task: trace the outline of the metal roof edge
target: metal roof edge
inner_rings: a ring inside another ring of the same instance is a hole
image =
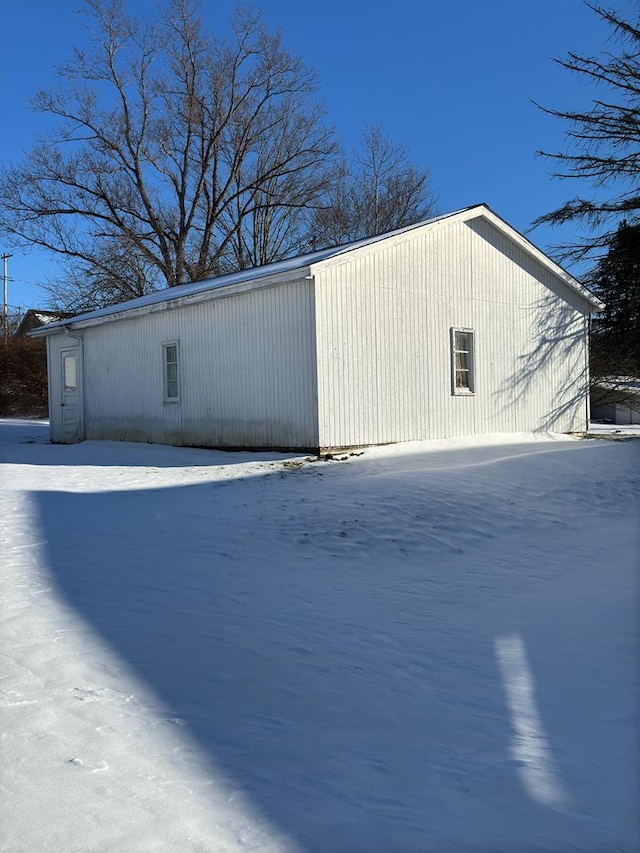
[[[484,205],[475,205],[430,218],[399,229],[339,247],[329,255],[314,261],[310,262],[311,269],[333,262],[339,263],[343,256],[350,252],[360,250],[385,241],[405,236],[411,232],[424,228],[432,229],[437,226],[446,225],[449,220],[467,215]]]
[[[82,314],[65,321],[48,325],[46,331],[40,328],[29,334],[33,337],[41,337],[58,332],[71,323],[75,328],[76,324],[86,326],[121,319],[150,312],[152,306],[160,306],[154,310],[160,310],[169,303],[184,304],[184,300],[190,297],[202,296],[205,300],[213,297],[215,292],[241,284],[249,285],[246,289],[255,289],[264,286],[263,279],[286,274],[288,280],[295,280],[300,277],[287,274],[308,268],[313,264],[375,243],[451,217],[463,211],[456,211],[451,213],[444,214],[389,232],[335,247],[331,247],[271,263],[266,265],[232,273],[222,276],[184,284],[165,289],[115,305]]]
[[[571,288],[598,312],[604,309],[604,304],[582,284],[483,202],[388,232],[340,246],[329,248],[218,277],[168,288],[125,302],[49,324],[28,333],[30,337],[44,337],[61,331],[66,327],[78,328],[140,316],[144,314],[274,285],[299,280],[302,272],[339,259],[346,254],[401,236],[422,228],[431,228],[451,222],[483,217]]]
[[[483,203],[480,207],[484,208],[486,217],[492,224],[518,244],[534,258],[545,266],[586,301],[592,305],[596,311],[604,310],[605,304],[600,300],[586,287],[527,238],[487,205]]]
[[[224,284],[222,280],[231,276],[205,280],[156,292],[150,296],[160,295],[164,297],[143,302],[148,297],[143,297],[77,316],[39,328],[27,334],[31,337],[44,337],[58,333],[70,328],[81,329],[106,323],[131,319],[149,314],[220,298],[227,298],[240,293],[277,286],[303,280],[311,267],[302,264],[280,272],[274,272],[235,282]],[[209,283],[208,287],[193,289],[186,293],[175,293],[177,288],[203,284]],[[266,270],[273,264],[258,269]],[[143,304],[132,304],[140,301]]]
[[[602,311],[606,305],[581,283],[498,214],[487,203],[483,202],[397,230],[362,243],[345,247],[341,253],[336,253],[311,264],[311,268],[338,261],[341,255],[347,252],[362,248],[378,241],[404,235],[412,230],[424,227],[428,229],[449,224],[453,221],[466,221],[477,218],[483,217],[508,238],[514,242],[561,280],[597,311]]]

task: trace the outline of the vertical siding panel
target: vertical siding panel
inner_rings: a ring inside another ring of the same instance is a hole
[[[314,314],[312,282],[300,282],[256,290],[230,297],[217,297],[197,304],[171,307],[144,315],[84,329],[86,361],[85,392],[86,438],[213,446],[317,447]],[[163,402],[162,343],[179,340],[180,368],[180,404]]]
[[[316,266],[320,445],[329,447],[498,432],[580,429],[584,424],[585,380],[583,318],[584,304],[565,284],[482,218],[414,231],[325,262]],[[468,397],[451,395],[450,327],[469,327],[476,331],[476,394]]]

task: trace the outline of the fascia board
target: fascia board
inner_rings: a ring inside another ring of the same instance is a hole
[[[467,219],[475,218],[480,215],[486,219],[497,229],[573,290],[598,311],[604,310],[605,304],[601,301],[576,279],[504,220],[489,208],[485,206],[480,214],[470,215],[463,216]]]

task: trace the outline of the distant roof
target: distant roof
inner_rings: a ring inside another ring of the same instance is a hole
[[[32,331],[70,318],[74,316],[71,312],[65,312],[56,310],[44,309],[27,309],[13,335],[22,335]]]
[[[37,310],[33,309],[33,314],[38,321],[44,325],[53,322],[60,320],[62,318],[72,316],[70,312],[58,312],[43,310]]]
[[[548,266],[597,310],[601,310],[604,306],[583,286],[493,211],[485,204],[479,204],[441,215],[389,232],[339,246],[325,249],[229,274],[166,288],[128,301],[73,317],[71,322],[75,324],[146,308],[157,304],[173,301],[219,289],[293,272],[346,253],[451,218],[458,217],[476,211],[478,216],[483,215],[490,219],[496,226],[516,237],[531,253]],[[34,336],[48,334],[69,324],[69,319],[49,323],[46,327],[33,331]]]

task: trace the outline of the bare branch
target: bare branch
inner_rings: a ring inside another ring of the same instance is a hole
[[[224,266],[242,263],[235,249],[239,238],[253,250],[241,253],[248,263],[267,263],[295,250],[302,243],[308,208],[319,205],[336,151],[332,130],[325,126],[323,110],[314,102],[316,83],[313,73],[283,46],[279,35],[268,32],[259,14],[243,8],[235,12],[229,38],[217,39],[203,29],[194,0],[167,0],[153,22],[127,15],[121,0],[84,0],[90,37],[59,70],[59,85],[51,91],[36,94],[33,109],[57,121],[57,129],[39,140],[21,164],[0,174],[0,206],[3,231],[16,243],[37,244],[71,261],[77,286],[88,280],[86,302],[118,300],[147,289],[203,278]]]
[[[582,222],[595,233],[575,248],[565,246],[564,259],[597,255],[603,244],[601,229],[606,228],[605,237],[610,236],[611,230],[623,216],[632,221],[640,219],[640,28],[637,20],[625,20],[621,13],[586,3],[609,26],[619,46],[618,53],[607,52],[598,57],[586,57],[570,51],[566,58],[555,60],[565,69],[580,76],[599,90],[588,109],[564,110],[537,106],[544,112],[565,122],[566,150],[558,152],[538,151],[539,155],[548,159],[553,165],[553,177],[564,179],[578,179],[596,191],[589,197],[575,198],[535,220],[533,227],[542,224],[561,224],[572,221]],[[601,190],[606,190],[608,197],[602,197]]]
[[[316,210],[311,227],[315,241],[321,244],[338,244],[393,230],[419,221],[434,214],[435,198],[431,188],[428,169],[419,170],[411,164],[406,148],[393,142],[376,126],[365,126],[359,146],[355,152],[352,164],[343,161],[326,196],[322,207]]]

